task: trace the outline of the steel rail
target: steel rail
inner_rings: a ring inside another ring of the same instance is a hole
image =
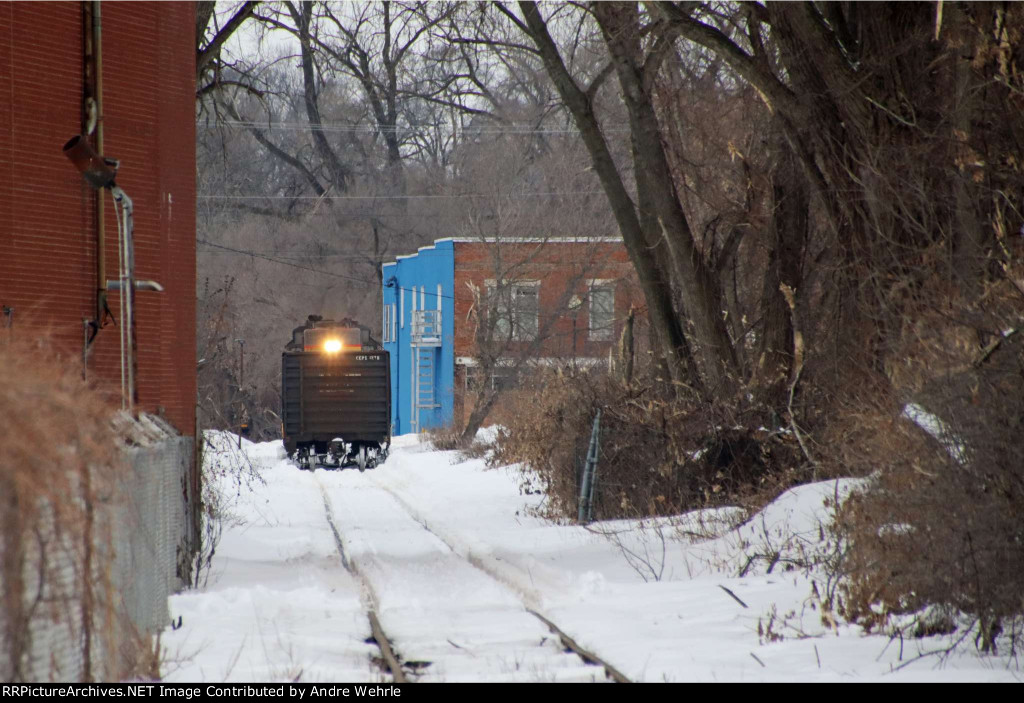
[[[371,584],[368,579],[355,568],[346,555],[342,538],[334,522],[332,508],[325,487],[317,479],[317,484],[323,500],[326,518],[334,539],[336,548],[342,560],[343,567],[355,578],[359,581],[370,602],[367,608],[367,613],[373,639],[381,653],[381,659],[389,670],[395,683],[410,683],[399,658],[391,647],[390,642],[380,623],[373,602],[374,598]]]
[[[437,532],[399,495],[387,487],[377,483],[377,487],[391,495],[407,514],[425,530],[433,535],[448,547],[454,555],[455,554],[490,578],[516,592],[525,610],[545,624],[553,634],[557,635],[564,646],[581,658],[586,664],[603,667],[607,677],[618,683],[633,683],[621,671],[595,653],[584,648],[551,620],[525,603],[524,594],[516,587],[491,570],[482,560],[471,554],[464,554],[452,544],[442,535]]]

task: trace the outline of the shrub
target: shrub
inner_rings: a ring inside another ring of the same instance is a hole
[[[460,449],[465,445],[461,438],[461,432],[456,428],[452,426],[432,429],[424,431],[424,438],[432,448],[438,451],[450,451]]]
[[[739,503],[753,506],[810,476],[794,439],[782,428],[770,426],[770,414],[762,409],[723,402],[710,408],[693,398],[670,397],[654,371],[641,372],[630,385],[602,373],[569,370],[550,372],[537,379],[535,392],[520,395],[518,411],[509,413],[509,423],[499,431],[491,463],[521,463],[527,471],[534,472],[548,498],[547,511],[554,517],[576,517],[580,481],[597,408],[601,408],[600,446],[594,514],[601,519],[673,514],[700,507]]]
[[[99,677],[117,679],[142,671],[154,657],[150,647],[120,614],[120,603],[107,564],[112,558],[110,508],[124,498],[119,490],[129,473],[118,449],[119,441],[111,427],[111,407],[80,378],[80,363],[64,364],[49,357],[45,349],[0,342],[0,558],[3,599],[0,609],[0,678],[6,681],[45,678],[66,680],[75,673],[57,670],[59,658],[39,660],[40,650],[62,640],[73,643],[68,657],[78,660],[83,680]],[[33,635],[44,637],[33,645]]]
[[[916,423],[899,407],[878,423],[875,434],[861,446],[875,460],[876,480],[871,489],[848,500],[838,524],[850,547],[843,568],[846,576],[844,614],[870,627],[884,626],[891,614],[943,611],[949,623],[957,611],[971,616],[977,627],[977,645],[984,651],[994,651],[998,636],[1010,620],[1024,612],[1024,422],[1024,339],[989,317],[990,342],[950,345],[951,334],[935,333],[942,321],[933,320],[928,347],[908,354],[906,366],[915,377],[913,398],[919,406]],[[983,311],[960,310],[949,318],[986,321]],[[993,295],[988,302],[989,314],[999,306]]]
[[[461,431],[452,426],[444,427],[425,431],[425,438],[432,448],[439,451],[457,451],[458,460],[464,461],[485,457],[490,448],[488,443],[477,438],[467,442],[463,439]]]

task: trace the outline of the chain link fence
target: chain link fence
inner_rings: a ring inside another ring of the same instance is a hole
[[[159,417],[141,415],[136,421],[121,414],[116,423],[119,434],[127,439],[115,482],[100,478],[110,467],[92,467],[72,479],[70,495],[42,497],[33,511],[22,511],[20,525],[13,524],[13,517],[0,521],[4,538],[0,543],[0,588],[5,595],[0,615],[0,680],[25,682],[114,680],[127,676],[157,676],[158,669],[152,636],[169,624],[168,595],[188,584],[196,536],[194,519],[197,498],[193,490],[194,439],[182,436]]]

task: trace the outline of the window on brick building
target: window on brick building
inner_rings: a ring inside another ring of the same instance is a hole
[[[466,369],[466,390],[472,392],[480,392],[486,389],[502,391],[518,389],[522,382],[521,372],[513,367],[497,366],[486,377],[481,367],[471,366]]]
[[[536,338],[539,328],[539,311],[538,298],[540,281],[499,282],[492,280],[487,280],[487,298],[488,308],[496,317],[494,331],[494,339],[499,342],[510,338],[516,341],[527,341]]]
[[[614,283],[610,281],[595,281],[591,284],[589,298],[589,339],[593,341],[612,341],[614,332],[614,312],[615,308],[614,293]]]

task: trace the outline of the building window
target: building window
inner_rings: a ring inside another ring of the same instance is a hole
[[[487,280],[487,302],[489,314],[496,315],[494,330],[495,341],[513,340],[518,341],[528,341],[536,338],[539,330],[539,311],[538,298],[540,281],[497,282],[493,280]]]
[[[386,343],[395,341],[394,338],[394,316],[395,306],[392,304],[385,304],[383,307],[383,318],[382,341]]]
[[[595,281],[591,284],[589,298],[589,340],[594,341],[609,341],[613,339],[615,321],[614,316],[615,307],[614,296],[614,283],[610,281]]]
[[[514,367],[497,366],[491,370],[491,374],[485,375],[482,368],[478,366],[466,366],[466,391],[477,393],[487,390],[505,391],[519,389],[522,384],[522,373]]]

